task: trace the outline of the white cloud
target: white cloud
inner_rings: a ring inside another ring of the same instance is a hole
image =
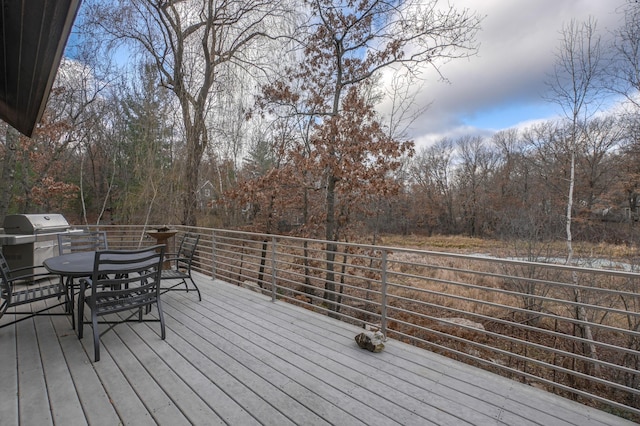
[[[483,123],[483,117],[489,113],[494,118],[502,116],[500,123],[508,123],[506,127],[516,127],[520,121],[529,121],[553,117],[555,106],[550,104],[546,113],[541,106],[547,77],[552,72],[563,26],[573,19],[581,22],[592,16],[597,20],[597,27],[604,40],[620,21],[621,16],[616,12],[624,0],[607,1],[593,0],[452,0],[453,7],[474,9],[484,18],[477,38],[480,43],[479,55],[466,59],[458,59],[443,65],[441,71],[451,84],[438,82],[435,73],[428,74],[428,80],[417,99],[420,105],[432,104],[429,108],[413,125],[411,135],[419,145],[446,136],[454,137],[464,134],[487,134],[500,129],[494,127],[490,121]],[[469,121],[473,122],[477,127],[469,127]],[[534,113],[538,116],[525,116]]]

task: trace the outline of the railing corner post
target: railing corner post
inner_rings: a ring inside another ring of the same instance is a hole
[[[381,331],[386,339],[387,333],[387,250],[382,248],[381,271]]]
[[[276,289],[277,281],[277,273],[276,250],[276,237],[272,235],[272,242],[271,240],[272,246],[272,302],[275,302],[277,299],[277,287]]]

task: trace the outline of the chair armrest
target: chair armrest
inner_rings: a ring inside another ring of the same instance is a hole
[[[43,267],[43,264],[39,264],[39,265],[26,266],[17,268],[11,268],[9,272],[14,273],[26,270],[32,270],[35,268],[39,268]]]
[[[8,284],[12,286],[16,282],[29,281],[33,281],[46,278],[55,279],[57,280],[61,278],[58,274],[54,274],[47,272],[43,272],[45,273],[25,274],[27,275],[12,276],[7,280]],[[20,269],[10,270],[11,275],[20,270]],[[20,268],[25,269],[27,268]]]
[[[162,262],[167,261],[169,262],[177,260],[188,261],[189,259],[190,258],[180,257],[164,257]]]

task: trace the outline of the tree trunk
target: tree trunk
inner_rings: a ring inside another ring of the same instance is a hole
[[[182,196],[183,212],[182,225],[191,226],[197,226],[196,212],[197,200],[197,193],[199,185],[199,171],[204,149],[207,143],[207,137],[204,113],[204,109],[196,116],[191,121],[189,112],[190,108],[187,95],[183,93],[179,98],[181,101],[182,112],[185,124],[189,123],[186,132],[186,151],[187,149],[186,163],[184,167],[184,191]]]
[[[585,343],[586,351],[593,360],[598,360],[597,352],[593,337],[592,329],[588,323],[588,319],[586,311],[584,307],[580,289],[578,288],[579,284],[578,277],[575,271],[572,274],[573,284],[577,287],[574,287],[574,301],[580,305],[576,306],[576,318],[584,324],[578,326],[582,333],[583,337],[589,341],[589,343]],[[573,198],[575,182],[575,169],[576,133],[575,129],[572,133],[571,149],[569,190],[568,197],[566,217],[566,226],[567,248],[568,252],[567,259],[567,264],[571,265],[573,261],[572,232],[571,230],[572,220],[572,214]],[[599,376],[600,370],[598,363],[594,363],[594,373]],[[574,119],[574,129],[576,125]]]
[[[183,194],[183,212],[182,225],[191,226],[197,226],[196,213],[196,195],[199,177],[198,168],[200,161],[194,157],[192,152],[189,152],[188,161],[185,167],[185,186]]]
[[[335,257],[337,249],[336,238],[335,200],[335,190],[337,179],[331,175],[328,180],[326,204],[327,213],[326,224],[326,239],[328,242],[326,248],[326,276],[324,300],[329,301],[329,310],[336,311],[335,303],[336,297],[335,290],[336,288],[334,267]]]

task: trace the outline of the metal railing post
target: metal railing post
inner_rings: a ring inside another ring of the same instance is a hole
[[[387,333],[387,250],[383,248],[382,252],[381,267],[381,330],[382,334],[386,337]]]
[[[215,230],[212,230],[212,257],[211,272],[212,280],[215,280],[216,272],[216,235]]]
[[[277,279],[276,281],[277,276],[277,272],[276,267],[277,269],[276,256],[276,237],[272,235],[272,301],[274,302],[276,301],[277,291],[276,287]]]

